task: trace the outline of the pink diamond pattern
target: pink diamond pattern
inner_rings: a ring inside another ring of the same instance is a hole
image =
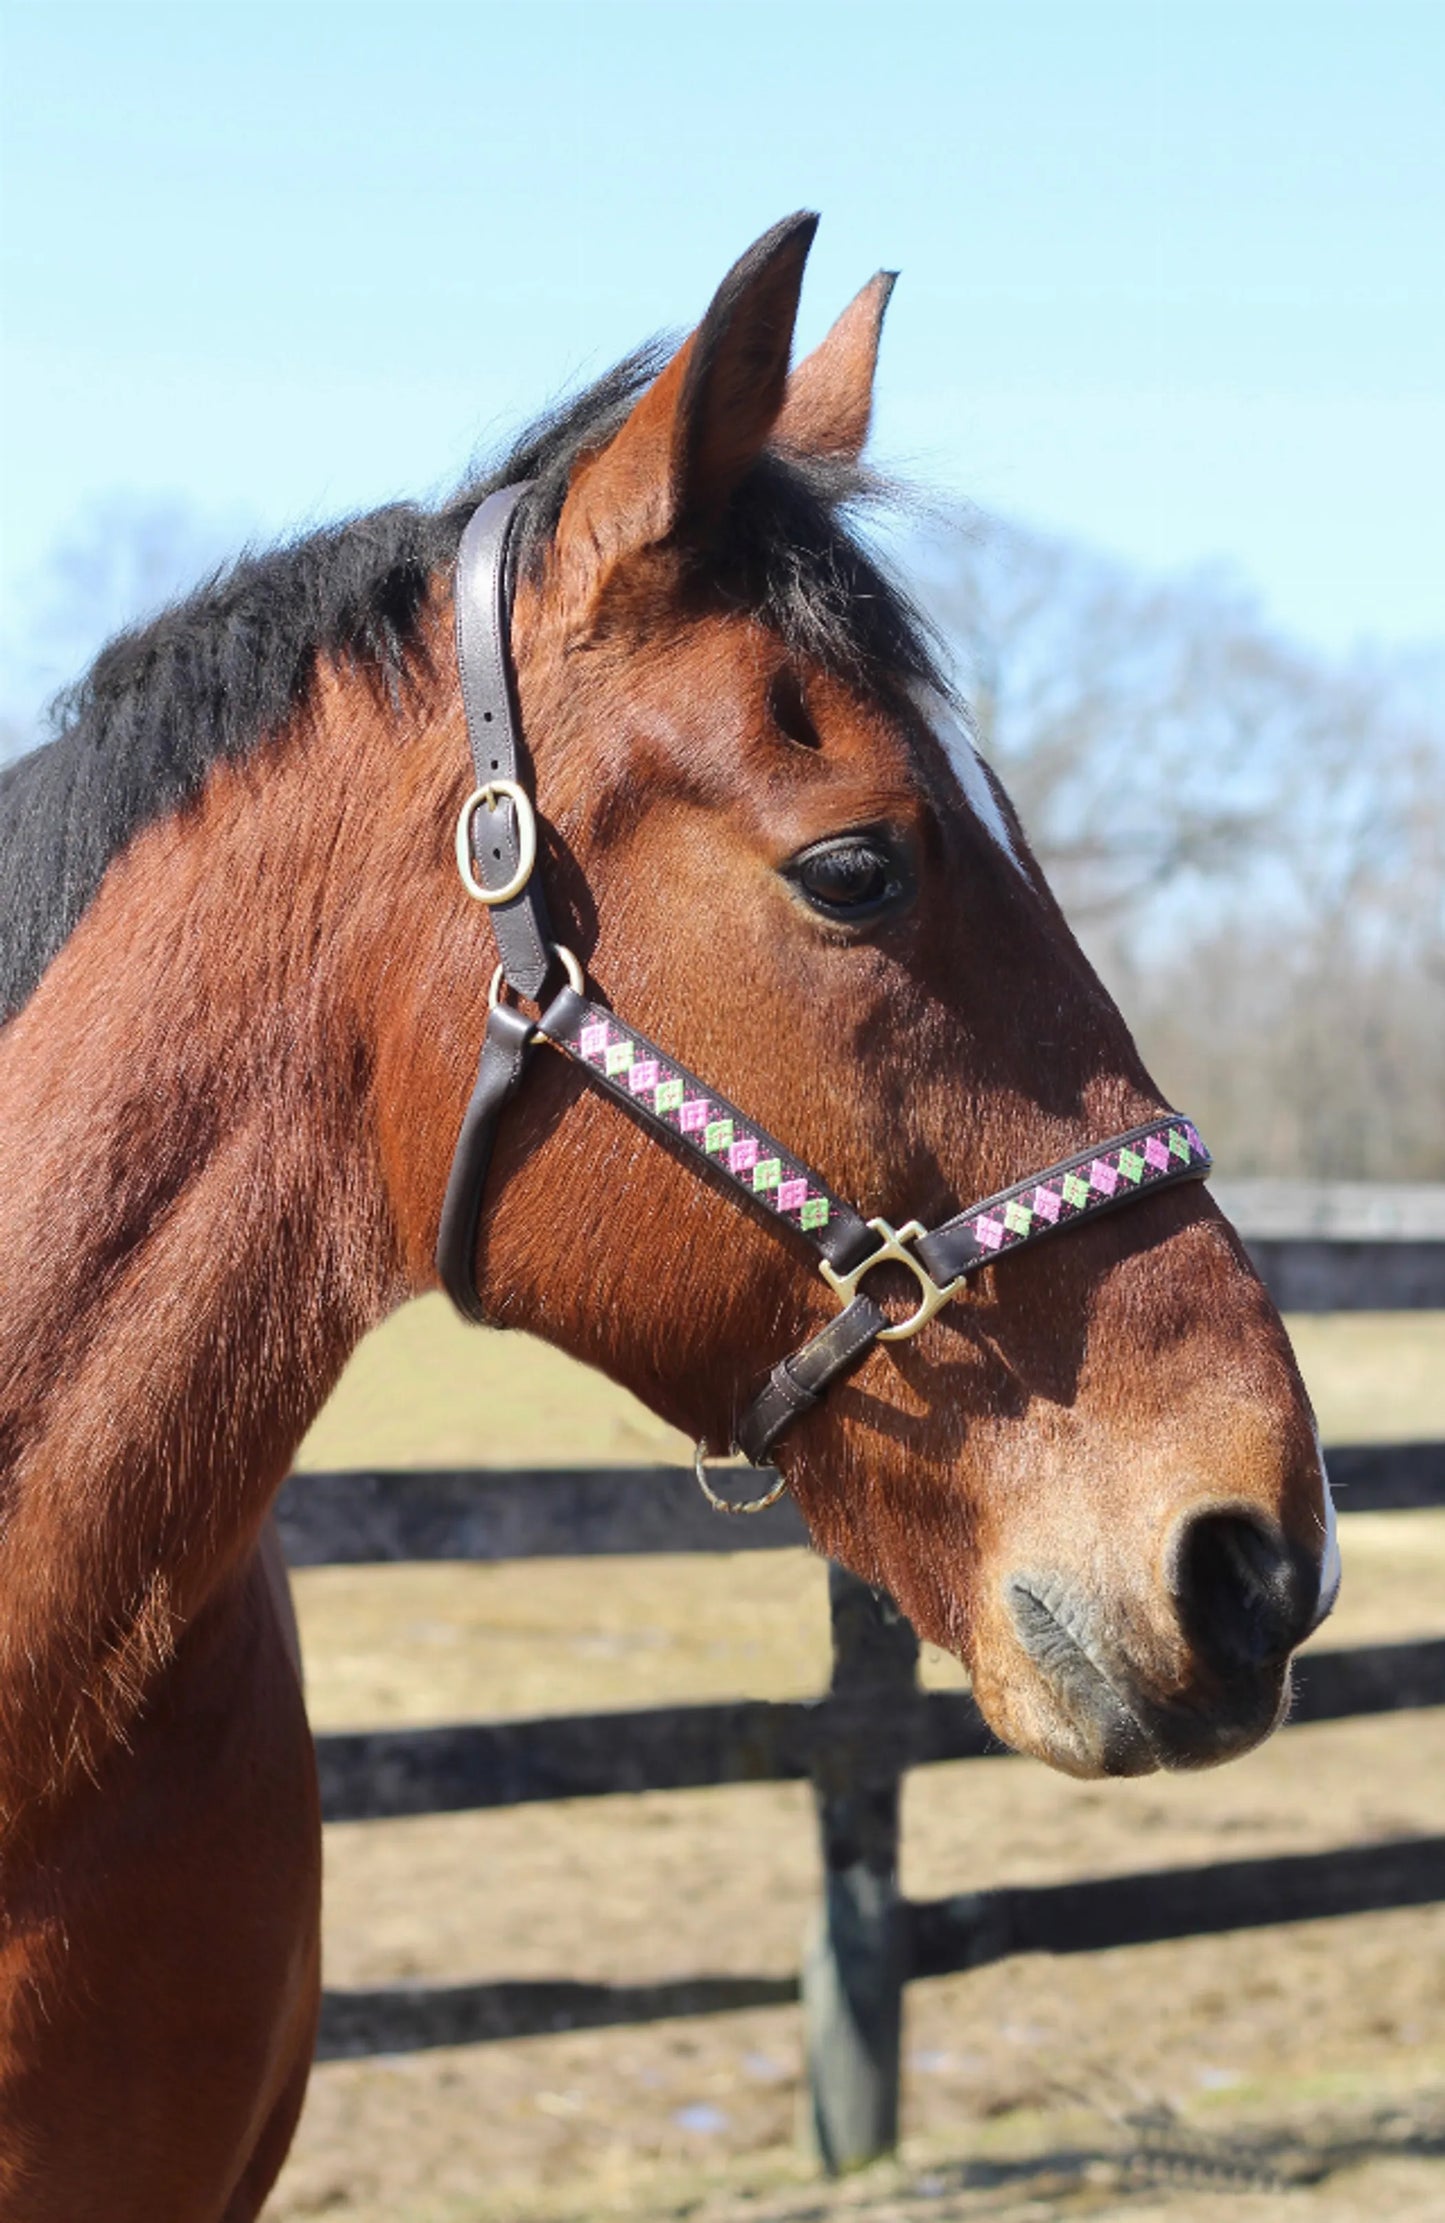
[[[1209,1156],[1195,1128],[1185,1120],[1160,1121],[1158,1130],[1100,1154],[1085,1167],[1065,1166],[1021,1194],[959,1216],[984,1253],[1001,1253],[1033,1240],[1053,1226],[1072,1224],[1121,1194],[1127,1196],[1163,1178],[1208,1168]],[[1026,1228],[1021,1205],[1045,1225]],[[1171,1141],[1184,1143],[1188,1156],[1181,1161],[1179,1150],[1170,1148]]]
[[[787,1158],[765,1131],[755,1129],[725,1100],[694,1092],[699,1084],[612,1017],[592,1016],[565,1045],[613,1090],[626,1089],[660,1125],[668,1127],[709,1163],[732,1175],[749,1196],[810,1233],[827,1227],[836,1204],[818,1181]],[[1002,1254],[1054,1228],[1081,1219],[1122,1193],[1126,1196],[1163,1178],[1208,1169],[1208,1154],[1193,1124],[1177,1117],[1102,1152],[1085,1165],[1066,1165],[995,1203],[958,1216],[985,1255]],[[703,1140],[710,1125],[730,1120],[733,1137],[724,1162],[707,1156]],[[777,1160],[782,1174],[776,1186],[757,1190],[749,1177],[763,1160]],[[1188,1160],[1181,1162],[1177,1141],[1187,1145]],[[631,1065],[623,1069],[618,1052],[631,1057]]]
[[[708,1126],[731,1119],[734,1137],[723,1159],[709,1157],[707,1162],[737,1178],[749,1196],[807,1232],[827,1228],[836,1205],[824,1188],[786,1156],[766,1133],[755,1129],[725,1101],[700,1094],[692,1077],[660,1056],[652,1045],[610,1017],[590,1017],[566,1046],[615,1089],[624,1088],[654,1118],[707,1158],[704,1141]],[[756,1190],[749,1176],[763,1159],[778,1159],[781,1177],[776,1185]],[[633,1053],[629,1068],[607,1073],[608,1052],[624,1047]]]

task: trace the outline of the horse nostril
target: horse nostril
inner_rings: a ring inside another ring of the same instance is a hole
[[[1255,1517],[1239,1512],[1212,1512],[1191,1517],[1180,1531],[1174,1554],[1174,1588],[1181,1619],[1192,1642],[1218,1670],[1258,1667],[1285,1657],[1306,1635],[1315,1598],[1305,1567]]]

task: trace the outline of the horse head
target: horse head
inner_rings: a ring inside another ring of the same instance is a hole
[[[1119,1012],[1077,945],[999,783],[979,759],[917,619],[850,529],[889,275],[880,273],[790,376],[793,322],[814,219],[801,216],[772,230],[728,273],[701,324],[653,377],[537,466],[522,530],[511,642],[556,929],[604,1001],[740,1105],[867,1214],[935,1227],[964,1205],[1167,1111]],[[880,1345],[789,1433],[776,1455],[819,1548],[893,1594],[924,1637],[965,1659],[988,1720],[1011,1743],[1079,1774],[1205,1764],[1249,1748],[1281,1717],[1291,1653],[1331,1604],[1337,1564],[1317,1436],[1283,1327],[1239,1241],[1202,1185],[1190,1182],[980,1273],[913,1339]],[[596,1093],[562,1057],[540,1056],[505,1114],[473,1264],[487,1316],[540,1334],[624,1383],[672,1423],[721,1445],[773,1361],[827,1323],[838,1299],[788,1242]],[[438,847],[409,824],[414,880],[404,963],[389,963],[379,1067],[384,1146],[416,1286],[426,1284],[442,1189],[483,1025],[492,940]],[[446,826],[467,783],[458,699],[448,683],[429,732],[429,806]],[[870,1293],[905,1306],[917,1295],[904,1261],[872,1272]]]

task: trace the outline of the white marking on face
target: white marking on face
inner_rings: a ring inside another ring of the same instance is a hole
[[[1006,820],[972,739],[946,700],[930,688],[918,688],[913,700],[951,763],[968,806],[1021,874],[1023,867]]]
[[[1319,1601],[1308,1634],[1313,1634],[1331,1612],[1338,1597],[1342,1576],[1342,1564],[1338,1536],[1336,1513],[1317,1427],[1315,1439],[1320,1469],[1324,1516],[1324,1542],[1321,1566]]]

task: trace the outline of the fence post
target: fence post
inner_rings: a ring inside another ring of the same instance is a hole
[[[900,2050],[906,1935],[897,1882],[900,1783],[908,1754],[916,1691],[917,1637],[891,1601],[836,1565],[829,1565],[834,1664],[826,1727],[817,1744],[812,1772],[823,1859],[823,1896],[803,1951],[802,1992],[812,2148],[830,2175],[856,2168],[895,2149],[898,2135]]]

